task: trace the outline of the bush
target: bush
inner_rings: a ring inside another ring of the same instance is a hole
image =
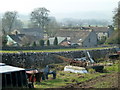
[[[41,45],[39,46],[44,46],[44,40],[40,40],[39,44]]]
[[[95,73],[96,72],[95,69],[90,68],[89,70],[88,68],[88,72],[91,73]]]
[[[50,42],[51,41],[47,40],[47,46],[50,46]]]
[[[6,46],[7,42],[8,41],[6,36],[4,36],[6,35],[2,36],[2,45],[5,46]]]
[[[37,42],[33,42],[32,46],[37,46],[36,43]]]
[[[55,37],[54,42],[53,44],[56,45],[58,45],[58,41],[57,37]]]

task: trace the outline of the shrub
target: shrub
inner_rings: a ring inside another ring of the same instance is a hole
[[[6,35],[2,36],[2,45],[5,46],[6,46],[7,42],[8,41],[6,36],[4,36]]]
[[[58,41],[57,37],[55,37],[54,42],[53,44],[56,45],[58,45]]]
[[[37,46],[35,40],[32,45],[33,46]]]
[[[41,45],[39,46],[44,46],[44,40],[40,40],[39,44]]]
[[[47,46],[50,46],[50,42],[51,41],[47,40]]]
[[[87,72],[91,73],[95,73],[96,71],[93,69],[91,68],[87,70],[89,71]]]

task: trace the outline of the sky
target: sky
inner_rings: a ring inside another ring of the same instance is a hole
[[[7,11],[16,11],[19,13],[17,14],[29,15],[31,12],[32,11],[36,8],[43,7],[48,8],[46,9],[50,10],[50,16],[52,16],[56,17],[56,19],[70,18],[81,19],[111,19],[113,17],[113,13],[114,9],[118,6],[118,1],[120,1],[120,0],[1,0],[0,3],[0,13],[3,13]]]

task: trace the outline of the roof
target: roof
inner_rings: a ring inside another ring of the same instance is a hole
[[[22,40],[25,38],[25,34],[19,34],[15,35],[13,34],[8,36],[10,37],[16,42],[22,44]]]
[[[12,66],[6,65],[4,63],[0,63],[0,73],[5,73],[18,71],[25,70],[25,69]]]
[[[38,28],[24,28],[20,30],[20,33],[28,35],[37,36],[43,37],[42,33],[43,34],[44,33],[42,29]]]
[[[108,27],[90,27],[90,29],[92,29],[96,32],[107,32],[108,31]]]
[[[57,37],[58,41],[58,45],[59,44],[67,38],[65,37]],[[50,44],[52,45],[54,41],[55,37],[51,37],[53,38],[49,38]]]
[[[23,28],[19,31],[30,32],[39,32],[44,31],[40,28]]]
[[[21,44],[22,45],[27,43],[27,42],[31,43],[35,41],[40,40],[40,38],[36,36],[27,35],[23,34],[19,34],[15,35],[13,34],[8,36],[12,38],[12,40],[13,40],[19,44]]]
[[[75,43],[79,41],[81,41],[81,42],[85,40],[88,36],[92,30],[81,30],[77,31],[69,30],[59,30],[56,35],[57,36],[66,37],[70,37],[70,39],[71,43]]]

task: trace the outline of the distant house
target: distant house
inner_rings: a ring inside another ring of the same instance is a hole
[[[63,29],[61,30],[59,30],[56,35],[58,38],[58,36],[61,37],[67,37],[65,38],[69,37],[71,39],[69,39],[72,45],[74,43],[75,44],[79,44],[80,46],[87,47],[92,47],[97,46],[97,36],[95,32],[96,31],[90,30],[75,30],[77,31],[73,30],[69,30],[65,29],[66,30]]]
[[[9,46],[20,46],[24,45],[24,42],[22,41],[27,41],[25,39],[25,37],[26,39],[25,34],[20,34],[14,35],[16,34],[10,34],[12,35],[7,35],[7,41],[8,39],[7,44]]]
[[[7,35],[7,41],[8,39],[7,44],[9,46],[24,46],[28,44],[32,44],[34,42],[38,42],[39,40],[38,41],[37,37],[23,34],[10,34],[12,35]]]
[[[44,34],[42,29],[38,28],[24,28],[20,30],[13,30],[11,33],[11,35],[7,35],[8,41],[7,45],[8,45],[11,46],[9,45],[16,46],[22,46],[29,43],[32,44],[34,42],[39,43],[40,40],[44,38]]]
[[[70,40],[67,38],[60,43],[59,44],[59,45],[64,46],[70,46],[71,44]]]
[[[94,30],[96,33],[98,37],[98,40],[101,40],[102,36],[109,37],[110,37],[114,30],[114,27],[110,26],[106,27],[90,27],[90,29]]]

